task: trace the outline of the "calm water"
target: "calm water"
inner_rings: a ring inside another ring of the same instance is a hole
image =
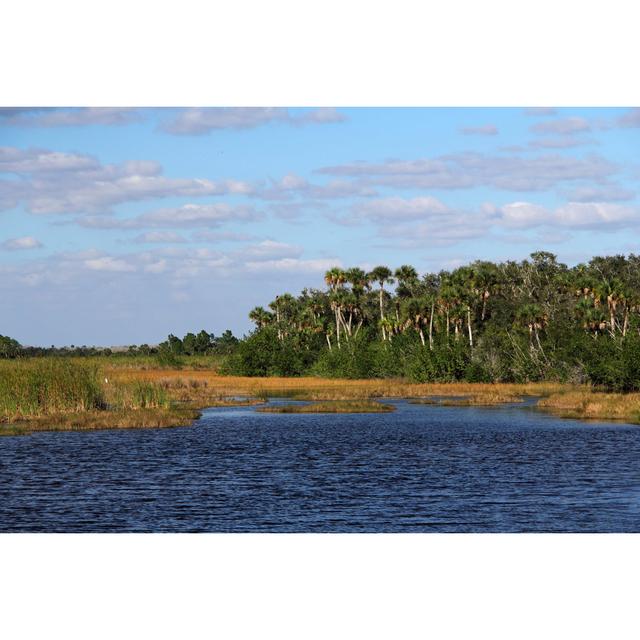
[[[413,405],[400,400],[393,414],[335,415],[285,415],[256,413],[253,408],[210,409],[194,427],[174,429],[54,433],[0,438],[0,531],[49,531],[382,532],[640,531],[640,427],[564,421],[521,407],[465,408]]]

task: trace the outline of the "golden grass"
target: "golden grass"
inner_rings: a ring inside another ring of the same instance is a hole
[[[522,396],[499,392],[491,392],[487,392],[469,396],[444,398],[431,397],[429,398],[414,398],[409,401],[413,404],[423,404],[447,406],[492,406],[509,403],[518,403],[523,402]]]
[[[190,408],[182,407],[172,407],[168,408],[150,408],[133,410],[97,411],[89,411],[81,413],[68,413],[39,417],[6,425],[0,425],[0,435],[17,435],[40,431],[76,431],[114,429],[155,428],[187,426],[193,423],[200,415],[198,411]]]
[[[244,396],[257,398],[288,397],[304,400],[349,400],[379,398],[397,398],[439,396],[463,396],[492,398],[497,395],[510,398],[522,396],[544,396],[574,388],[560,383],[502,384],[470,383],[413,383],[402,380],[352,380],[309,377],[293,378],[276,377],[262,378],[217,375],[214,371],[191,370],[174,371],[148,369],[144,371],[126,370],[112,370],[110,375],[119,380],[131,380],[141,377],[158,382],[168,388],[176,387],[188,390],[187,395],[198,394],[198,383],[207,389],[207,393],[217,397]]]
[[[581,389],[567,391],[563,393],[556,393],[546,398],[542,398],[537,405],[541,409],[549,411],[561,417],[600,420],[619,420],[640,424],[640,393],[621,394],[617,393],[604,393]]]
[[[269,406],[258,408],[256,411],[268,413],[281,413],[285,414],[294,413],[384,413],[394,411],[395,406],[369,400],[331,400],[333,401],[317,402],[305,405],[289,405]]]

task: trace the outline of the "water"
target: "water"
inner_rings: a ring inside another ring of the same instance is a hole
[[[89,531],[292,532],[640,532],[640,428],[621,424],[585,423],[557,419],[525,407],[469,408],[415,405],[400,400],[392,414],[260,414],[253,407],[210,409],[193,427],[170,429],[50,433],[0,438],[0,531],[65,532]]]

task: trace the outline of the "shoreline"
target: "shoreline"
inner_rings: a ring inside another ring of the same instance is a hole
[[[640,424],[640,394],[603,393],[586,387],[556,383],[413,383],[400,380],[365,379],[358,380],[304,377],[296,378],[223,376],[211,370],[193,369],[135,369],[112,368],[105,371],[105,389],[110,385],[121,388],[144,384],[165,395],[165,404],[154,406],[107,408],[78,411],[57,411],[0,422],[0,435],[18,435],[46,431],[81,431],[111,429],[154,428],[169,428],[192,425],[201,415],[201,410],[212,407],[265,405],[270,398],[280,397],[311,402],[306,408],[277,408],[265,406],[259,410],[269,413],[353,413],[387,411],[376,399],[403,399],[416,404],[470,407],[489,407],[522,402],[523,398],[537,398],[531,408],[563,418],[590,421],[619,421],[631,424]]]

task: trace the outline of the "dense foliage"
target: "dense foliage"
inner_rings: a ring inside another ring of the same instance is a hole
[[[334,268],[325,273],[326,290],[305,289],[297,298],[285,292],[269,304],[269,310],[256,306],[249,315],[257,329],[239,344],[227,361],[228,372],[243,375],[298,375],[310,373],[351,378],[404,376],[417,381],[489,381],[518,382],[544,380],[587,382],[613,390],[626,391],[640,388],[640,256],[595,257],[588,263],[569,268],[549,252],[535,252],[526,261],[495,263],[481,260],[453,270],[419,275],[413,267],[405,265],[393,271],[382,265],[368,273],[358,268]]]

